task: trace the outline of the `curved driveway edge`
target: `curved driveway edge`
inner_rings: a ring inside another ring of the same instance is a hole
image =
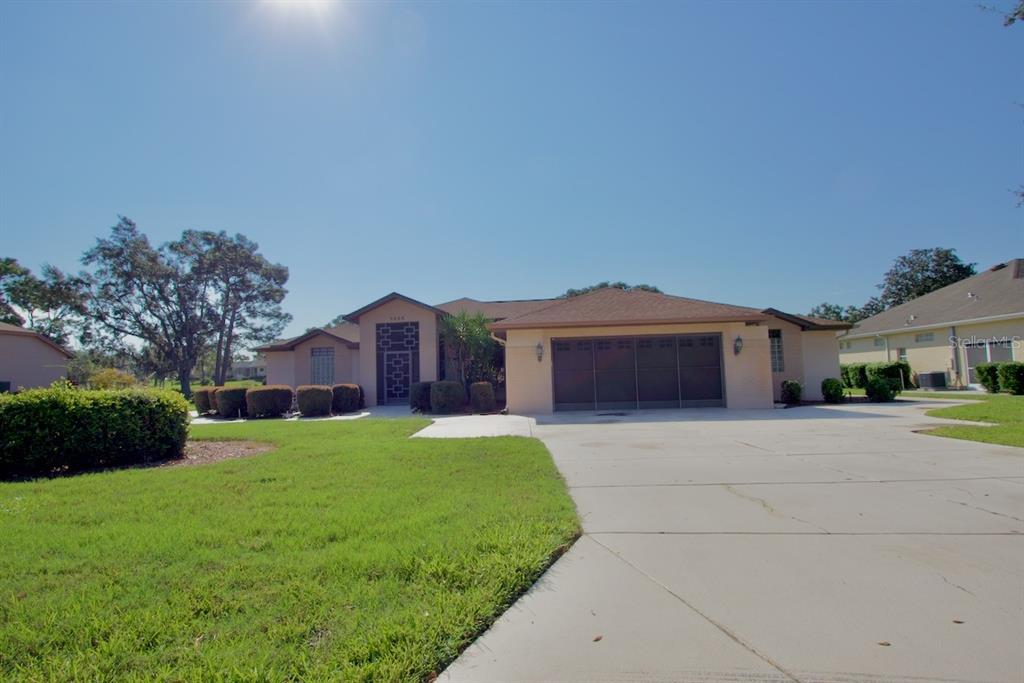
[[[1020,637],[1024,616],[1024,450],[918,434],[912,430],[944,422],[923,416],[934,403],[809,407],[779,411],[697,410],[626,416],[561,415],[541,420],[535,431],[551,451],[583,518],[584,536],[541,580],[440,676],[443,681],[921,681],[1021,681],[1024,666]]]

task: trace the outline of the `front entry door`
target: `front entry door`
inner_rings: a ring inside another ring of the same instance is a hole
[[[377,401],[381,404],[408,404],[411,383],[419,381],[419,322],[377,323],[376,330]]]

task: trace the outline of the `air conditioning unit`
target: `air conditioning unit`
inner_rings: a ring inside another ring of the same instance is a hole
[[[937,372],[923,372],[917,374],[917,380],[918,386],[922,389],[943,389],[947,387],[946,371],[939,371]]]

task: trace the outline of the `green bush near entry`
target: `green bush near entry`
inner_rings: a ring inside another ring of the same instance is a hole
[[[136,389],[120,390],[83,390],[59,384],[47,389],[33,389],[0,397],[0,476],[44,475],[104,467],[131,465],[181,457],[188,431],[189,405],[181,395],[175,392]]]
[[[354,412],[361,407],[362,390],[357,384],[345,383],[347,384],[337,384],[332,387],[332,411],[337,414],[342,414]]]
[[[219,387],[213,390],[211,404],[219,416],[226,418],[238,418],[247,416],[247,409],[246,396],[247,388],[243,387]]]
[[[877,378],[870,379],[865,387],[865,392],[870,402],[888,402],[893,401],[897,393],[897,387],[893,385],[894,380],[881,378]]]
[[[330,415],[333,398],[333,392],[331,386],[319,385],[305,385],[297,387],[297,400],[299,412],[305,417],[322,416]]]
[[[246,393],[247,415],[254,418],[269,417],[280,417],[290,410],[293,402],[294,393],[290,386],[282,385],[267,385],[247,389]]]
[[[833,378],[825,378],[821,384],[821,392],[825,402],[835,404],[842,403],[844,399],[844,389],[843,384],[839,379]]]
[[[493,385],[489,382],[483,381],[470,384],[470,403],[474,413],[490,413],[496,411],[496,403]]]
[[[999,390],[1016,395],[1020,395],[1024,394],[1024,362],[1011,361],[1007,362],[998,363],[998,382]]]
[[[1000,391],[998,371],[999,369],[999,363],[983,363],[977,365],[974,369],[980,384],[990,393],[996,394]]]
[[[430,389],[431,395],[431,412],[437,414],[448,414],[461,412],[465,404],[465,393],[463,387],[460,383],[452,381],[437,381],[432,384]]]
[[[410,407],[414,412],[427,413],[431,412],[431,386],[433,382],[426,381],[422,382],[416,382],[411,385],[410,390]]]
[[[840,365],[842,379],[845,386],[852,388],[864,388],[867,382],[866,363],[853,363]]]
[[[883,379],[894,380],[897,388],[901,388],[905,386],[910,389],[913,385],[911,370],[909,363],[905,361],[888,361],[890,362],[869,363],[866,367],[865,372],[868,380],[875,379]]]
[[[781,386],[781,401],[789,405],[798,405],[801,401],[802,391],[803,387],[800,383],[792,380],[784,380]]]

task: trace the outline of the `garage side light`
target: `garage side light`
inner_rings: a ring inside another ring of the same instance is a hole
[[[742,337],[738,336],[734,339],[733,347],[734,355],[739,355],[742,350],[744,343]]]
[[[538,342],[535,347],[537,359],[538,363],[542,361],[544,349],[542,342]]]

